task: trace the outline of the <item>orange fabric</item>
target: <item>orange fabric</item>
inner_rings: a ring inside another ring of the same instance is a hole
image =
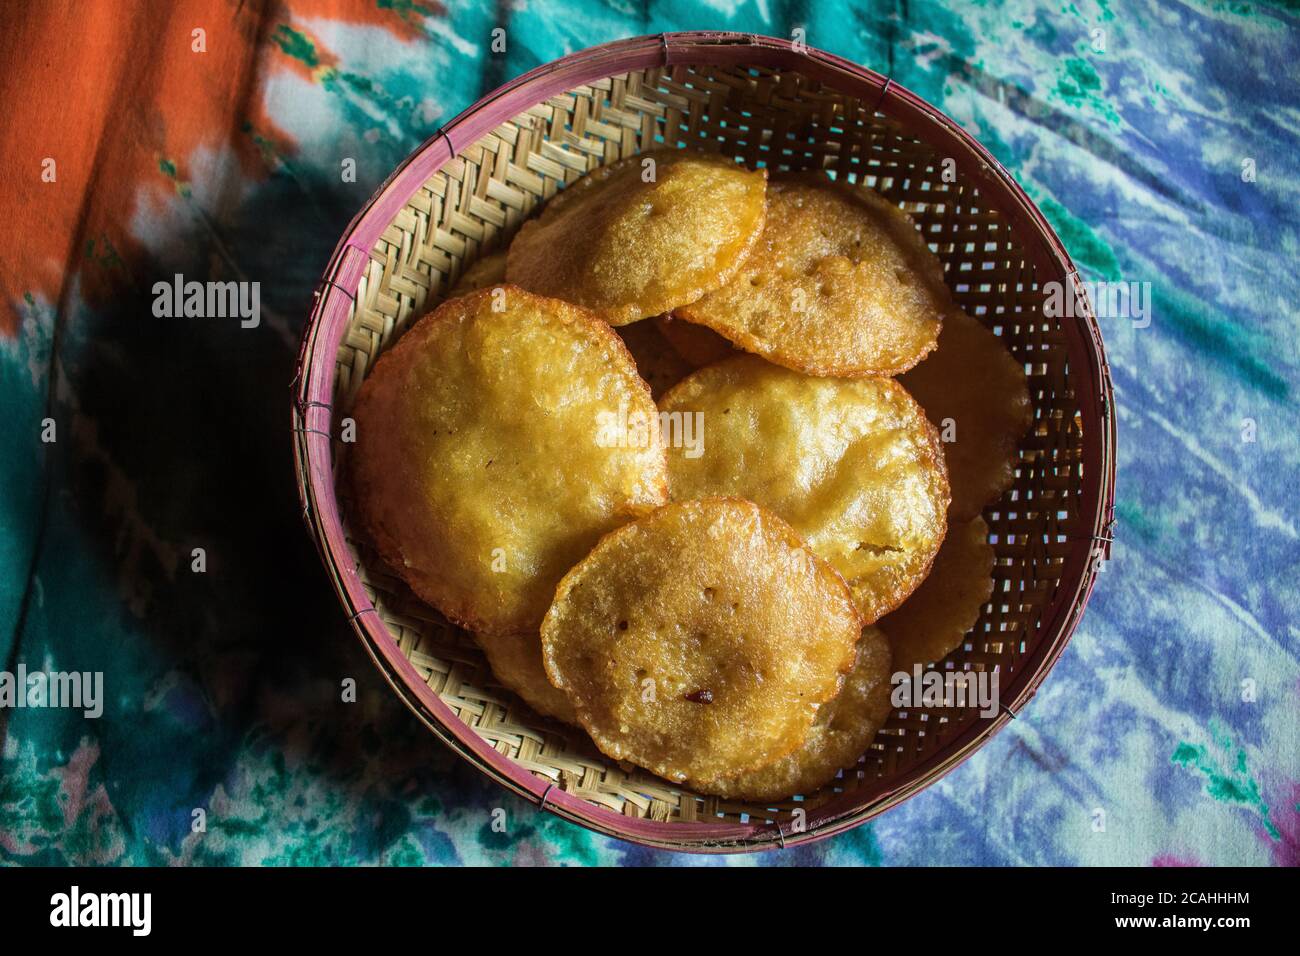
[[[233,17],[201,0],[162,4],[64,3],[26,4],[7,10],[0,36],[0,61],[10,66],[0,74],[0,102],[5,105],[9,130],[0,147],[0,221],[22,226],[0,233],[4,296],[11,303],[33,289],[55,299],[92,242],[90,256],[130,259],[133,252],[122,226],[130,214],[137,184],[173,189],[161,163],[185,156],[203,140],[230,137],[249,89],[231,78],[251,75],[263,3],[246,3]],[[12,334],[16,313],[8,308],[0,312],[0,333]],[[44,159],[54,159],[56,182],[42,182]],[[192,30],[204,29],[206,52],[194,52]],[[104,292],[101,280],[82,290],[89,298]],[[88,279],[112,276],[110,270],[87,270]]]
[[[255,143],[241,128],[247,122],[287,153],[293,148],[264,111],[262,96],[268,70],[312,71],[274,46],[275,25],[319,16],[381,25],[405,41],[419,31],[402,13],[367,2],[278,3],[273,0],[154,0],[150,2],[86,2],[82,0],[48,0],[40,3],[6,4],[0,11],[0,103],[5,130],[0,147],[0,283],[0,338],[14,335],[18,305],[29,292],[61,304],[71,278],[82,276],[81,294],[93,303],[110,293],[116,281],[127,281],[141,251],[126,230],[143,190],[174,191],[189,178],[184,159],[198,146],[233,146],[251,177],[266,176],[267,169]],[[56,182],[42,182],[43,161],[54,159]],[[203,29],[205,52],[196,52],[194,30]]]

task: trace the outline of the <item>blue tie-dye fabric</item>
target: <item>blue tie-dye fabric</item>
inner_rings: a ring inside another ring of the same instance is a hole
[[[105,672],[105,713],[98,721],[54,709],[0,711],[0,860],[11,863],[452,864],[1296,864],[1300,842],[1300,576],[1297,303],[1300,297],[1300,14],[1293,3],[691,2],[378,3],[359,16],[346,4],[290,3],[251,13],[262,47],[245,120],[231,135],[261,152],[264,169],[193,154],[158,166],[177,181],[162,209],[121,208],[119,223],[147,253],[130,264],[136,281],[109,303],[81,296],[75,274],[56,298],[34,290],[11,303],[13,336],[0,336],[0,662]],[[850,834],[791,852],[721,860],[649,851],[587,833],[508,795],[444,750],[393,697],[348,630],[300,524],[288,453],[287,384],[313,285],[348,219],[399,160],[480,94],[540,63],[603,41],[665,30],[718,28],[787,36],[798,26],[812,44],[889,74],[960,121],[1018,177],[1051,221],[1088,279],[1151,283],[1151,323],[1102,322],[1117,394],[1121,438],[1115,551],[1075,639],[1026,712],[971,760],[916,798]],[[223,273],[263,282],[264,325],[149,319],[151,283],[176,271],[201,279],[219,258]],[[54,445],[39,442],[47,414],[64,428]],[[358,702],[340,703],[339,682],[356,678]],[[189,573],[193,547],[207,551],[207,573]],[[356,159],[357,183],[341,182],[340,162]],[[491,30],[504,26],[505,53],[491,53]],[[506,810],[507,833],[493,831],[493,809]],[[206,811],[207,832],[193,833],[194,810]]]

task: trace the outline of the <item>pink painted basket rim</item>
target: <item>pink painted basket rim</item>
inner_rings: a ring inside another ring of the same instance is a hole
[[[701,31],[648,35],[593,47],[536,68],[479,100],[418,148],[386,180],[350,224],[325,270],[303,339],[293,389],[294,455],[305,519],[355,630],[380,671],[422,722],[463,757],[518,794],[595,831],[654,847],[693,851],[742,851],[813,842],[854,827],[930,785],[969,757],[1028,703],[1072,636],[1091,593],[1097,571],[1093,543],[1107,556],[1113,519],[1116,439],[1113,394],[1100,331],[1088,307],[1077,325],[1063,324],[1072,383],[1079,394],[1095,396],[1095,406],[1082,402],[1085,475],[1097,475],[1084,488],[1079,515],[1092,526],[1062,566],[1061,584],[1038,629],[1034,648],[1003,692],[1004,711],[989,722],[973,717],[935,753],[898,778],[845,793],[811,811],[801,833],[768,823],[663,822],[626,816],[563,791],[498,752],[456,716],[420,676],[379,619],[350,558],[335,493],[330,435],[336,355],[370,250],[404,203],[456,153],[528,108],[575,87],[634,70],[685,64],[791,68],[876,106],[879,111],[903,122],[908,133],[942,150],[959,150],[958,165],[976,179],[982,195],[1005,216],[1040,275],[1054,276],[1084,296],[1076,268],[1045,218],[1006,169],[952,119],[891,79],[839,57],[783,39],[740,33]]]

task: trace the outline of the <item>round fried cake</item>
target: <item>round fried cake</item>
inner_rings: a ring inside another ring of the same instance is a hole
[[[820,175],[797,174],[773,177],[769,187],[766,225],[755,249],[728,284],[691,305],[676,309],[677,316],[712,328],[737,345],[781,365],[815,375],[854,376],[896,374],[912,367],[934,348],[944,316],[954,307],[939,264],[905,213],[870,190],[838,186]]]
[[[958,310],[947,317],[935,352],[900,378],[942,433],[952,492],[951,519],[959,521],[976,517],[987,504],[997,499],[1014,481],[1019,441],[1032,422],[1032,408],[1024,369],[1004,347],[999,337],[973,318]]]
[[[520,286],[582,305],[613,325],[621,325],[672,310],[722,286],[734,274],[759,237],[765,216],[766,171],[751,171],[727,159],[684,149],[632,156],[592,171],[550,199],[538,217],[525,222],[508,250],[507,278]]]
[[[670,344],[692,368],[699,368],[738,353],[735,347],[726,339],[707,327],[670,316],[662,316],[655,319],[654,323]]]
[[[657,428],[628,429],[625,442],[602,426],[638,420],[655,421],[656,408],[625,347],[611,329],[583,309],[502,285],[448,301],[406,333],[378,362],[361,387],[355,409],[356,441],[350,456],[354,510],[383,558],[421,598],[470,630],[500,633],[526,632],[538,628],[561,577],[607,532],[665,501],[666,466]]]
[[[460,277],[449,293],[449,297],[458,297],[473,291],[491,286],[503,284],[505,280],[506,252],[502,250],[477,259],[461,273]]]
[[[888,641],[878,629],[869,626],[862,634],[855,663],[838,695],[820,707],[811,729],[803,744],[790,754],[762,767],[707,784],[706,792],[725,797],[755,801],[768,801],[812,793],[833,780],[841,769],[852,766],[869,747],[891,712],[891,659]]]
[[[811,377],[773,365],[753,356],[741,355],[698,370],[659,400],[661,415],[702,413],[702,449],[669,448],[670,490],[675,501],[720,494],[747,498],[781,515],[848,583],[866,624],[871,623],[903,601],[924,578],[945,534],[949,492],[938,434],[902,386],[887,378],[841,379]]]
[[[710,781],[772,762],[797,748],[808,734],[819,704],[833,697],[852,663],[861,628],[850,596],[840,576],[808,550],[786,522],[752,503],[736,499],[715,498],[668,505],[609,534],[562,581],[542,627],[543,660],[550,681],[570,696],[581,724],[604,753],[617,760],[629,760],[677,783]]]
[[[566,694],[554,686],[547,677],[542,662],[540,637],[536,631],[520,634],[474,634],[475,640],[484,651],[495,677],[503,685],[514,692],[537,713],[577,726],[576,714]]]
[[[993,590],[994,551],[988,540],[989,529],[981,517],[952,525],[927,578],[900,607],[879,621],[879,627],[888,637],[893,649],[895,670],[911,672],[914,666],[938,662],[962,644],[965,636],[976,623]]]
[[[694,368],[676,350],[653,322],[637,322],[616,329],[634,359],[638,372],[650,387],[653,397],[657,398],[688,375]]]

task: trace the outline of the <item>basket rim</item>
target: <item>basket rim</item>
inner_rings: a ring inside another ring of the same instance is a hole
[[[535,68],[476,101],[413,151],[378,188],[343,232],[317,287],[293,377],[291,412],[294,465],[305,522],[353,628],[383,676],[424,725],[462,757],[518,795],[594,831],[655,848],[702,852],[738,852],[810,843],[853,828],[939,780],[995,735],[1030,701],[1074,634],[1092,591],[1101,560],[1109,557],[1114,516],[1116,419],[1110,373],[1099,328],[1077,270],[1059,238],[1027,194],[998,160],[946,114],[888,77],[835,55],[782,38],[722,30],[650,34],[588,48]],[[1072,383],[1080,400],[1084,472],[1099,477],[1083,487],[1078,519],[1084,532],[1070,537],[1084,543],[1065,558],[1055,598],[1044,610],[1033,646],[1002,695],[1001,712],[989,721],[973,714],[941,747],[897,778],[842,794],[809,812],[804,829],[794,833],[779,823],[677,822],[634,818],[568,793],[502,755],[457,716],[422,679],[384,625],[366,592],[344,536],[333,476],[331,437],[336,354],[371,248],[406,201],[434,174],[462,150],[521,112],[575,87],[634,70],[704,64],[792,69],[865,102],[906,126],[907,132],[935,148],[961,151],[969,162],[957,164],[975,181],[986,201],[1006,217],[1030,260],[1076,292],[1078,323],[1062,323]]]

